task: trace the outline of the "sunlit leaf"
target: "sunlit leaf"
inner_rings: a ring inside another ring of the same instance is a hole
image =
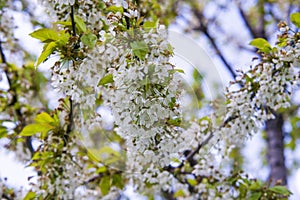
[[[40,40],[45,43],[47,43],[59,40],[59,34],[55,31],[51,29],[43,28],[38,30],[37,30],[29,34],[32,37]]]
[[[36,67],[38,66],[48,58],[48,56],[52,54],[55,49],[56,49],[57,45],[55,42],[50,42],[50,43],[45,45],[44,48],[44,49],[39,57],[37,62]]]
[[[272,49],[271,46],[268,41],[263,38],[255,38],[257,39],[253,39],[249,44],[255,47],[261,51],[267,53],[269,53],[271,50]]]
[[[31,191],[29,191],[23,199],[24,200],[31,200],[35,199],[36,195],[36,193]]]
[[[76,26],[81,32],[85,33],[87,30],[84,20],[80,17],[75,15],[74,18],[75,24],[76,22]]]
[[[54,123],[54,119],[47,113],[45,112],[43,112],[39,114],[35,117],[35,122],[41,124],[49,124]]]
[[[291,22],[299,28],[300,28],[300,12],[294,12],[296,13],[292,13],[290,16],[290,18]]]
[[[105,176],[101,178],[100,185],[101,193],[104,195],[108,194],[109,191],[111,186],[110,182],[110,178],[109,176]]]
[[[122,6],[118,6],[112,5],[113,6],[108,6],[110,7],[106,8],[107,11],[115,13],[119,12],[122,13],[124,12],[124,10]]]
[[[181,189],[179,190],[177,190],[174,194],[173,196],[176,198],[178,197],[182,197],[186,195],[185,194],[183,190]]]
[[[31,136],[35,134],[40,133],[44,136],[52,129],[54,128],[54,127],[48,124],[28,124],[30,125],[25,126],[22,131],[21,130],[20,136]]]
[[[115,82],[113,80],[113,75],[111,74],[109,74],[105,76],[99,81],[98,86],[103,85],[110,83],[111,83]]]
[[[192,186],[194,186],[198,184],[197,180],[193,179],[187,179],[187,182]]]

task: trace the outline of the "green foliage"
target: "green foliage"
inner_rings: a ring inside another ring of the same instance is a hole
[[[36,193],[31,191],[29,191],[23,199],[24,200],[34,200],[36,197]]]
[[[299,28],[300,28],[300,12],[295,12],[297,13],[292,13],[290,16],[290,18],[291,22]]]
[[[277,185],[277,186],[272,187],[267,190],[271,191],[274,192],[274,193],[286,196],[288,196],[292,194],[288,189],[284,186]]]
[[[51,117],[48,113],[44,112],[43,112],[36,116],[34,124],[30,124],[24,127],[25,128],[21,131],[20,136],[30,136],[34,135],[38,133],[41,133],[41,137],[42,139],[46,137],[48,132],[54,129],[58,126],[59,126],[59,121]]]
[[[108,7],[107,6],[106,11],[115,13],[119,12],[123,14],[124,12],[124,10],[122,6],[117,6],[113,5]]]
[[[109,83],[113,83],[114,82],[113,79],[113,75],[111,74],[109,74],[105,76],[99,81],[98,86],[105,85]]]
[[[55,51],[57,47],[57,43],[55,42],[51,42],[49,43],[44,45],[43,50],[37,61],[36,67],[37,66],[38,66],[43,62]]]
[[[97,36],[94,34],[90,33],[86,33],[82,35],[81,38],[82,43],[92,49],[96,44],[97,40]]]
[[[0,139],[6,137],[7,133],[7,128],[4,126],[0,125]]]
[[[37,67],[49,57],[53,52],[59,48],[64,47],[67,43],[70,36],[67,32],[63,31],[59,32],[57,32],[51,29],[43,28],[38,30],[37,30],[30,34],[31,37],[38,39],[45,44],[43,48],[43,50],[37,61],[36,66]]]
[[[87,30],[84,20],[80,17],[76,15],[74,17],[75,24],[76,22],[76,27],[80,32],[85,33],[87,32]]]
[[[144,60],[149,50],[147,44],[143,41],[135,41],[131,43],[130,42],[131,49],[132,47],[133,54],[139,58],[140,60]]]
[[[44,43],[57,42],[55,41],[59,40],[59,36],[58,32],[55,31],[51,29],[45,28],[41,28],[43,29],[39,29],[29,34],[32,37],[38,39],[42,42]]]
[[[253,39],[249,44],[255,47],[261,51],[261,52],[268,53],[272,50],[271,46],[268,41],[262,38],[255,38],[257,39]]]
[[[144,22],[143,27],[143,28],[147,30],[148,29],[153,29],[157,28],[159,24],[159,20],[154,20],[156,21],[148,21]]]
[[[100,186],[99,184],[101,191],[101,193],[104,195],[108,194],[109,191],[111,186],[111,181],[110,176],[107,175],[107,176],[102,177],[100,182]]]

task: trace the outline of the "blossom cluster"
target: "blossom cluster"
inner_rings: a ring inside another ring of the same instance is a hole
[[[181,190],[187,198],[191,198],[189,188],[190,184],[177,176],[169,169],[177,167],[171,163],[176,161],[181,171],[183,165],[190,165],[191,169],[189,173],[195,180],[198,176],[202,179],[211,177],[224,184],[220,188],[213,189],[203,182],[198,182],[194,188],[197,194],[208,194],[211,198],[219,192],[230,199],[229,185],[224,181],[226,176],[219,171],[221,164],[216,164],[218,155],[225,157],[233,146],[245,140],[259,129],[265,121],[273,117],[273,110],[288,107],[292,88],[299,83],[299,77],[294,68],[299,64],[300,44],[294,35],[288,34],[288,28],[282,35],[289,35],[286,40],[289,45],[274,48],[271,53],[262,58],[262,62],[252,67],[250,71],[240,75],[233,84],[241,84],[241,88],[237,90],[230,88],[226,91],[226,97],[228,101],[226,108],[226,115],[221,117],[223,124],[216,123],[221,119],[207,118],[191,123],[190,127],[185,129],[180,126],[182,118],[181,107],[179,100],[181,93],[181,77],[169,61],[172,54],[172,49],[167,41],[167,34],[165,26],[159,26],[148,28],[138,27],[130,31],[130,22],[126,22],[129,27],[126,31],[119,27],[126,27],[121,23],[124,16],[133,20],[141,14],[135,9],[131,9],[126,1],[77,1],[80,5],[76,13],[82,18],[89,29],[94,31],[98,41],[93,48],[88,49],[80,42],[80,48],[85,48],[84,57],[70,60],[61,60],[52,67],[52,86],[61,93],[70,97],[74,105],[79,105],[79,120],[74,120],[77,130],[84,133],[101,123],[101,119],[92,114],[84,118],[83,110],[95,109],[97,100],[101,97],[104,101],[103,105],[110,107],[114,120],[115,132],[125,140],[127,157],[125,175],[140,191],[148,192],[147,185],[152,185],[152,190],[170,192]],[[88,177],[77,164],[76,156],[71,153],[73,142],[69,141],[72,146],[62,147],[63,151],[47,169],[41,178],[49,188],[50,193],[59,191],[60,198],[72,198],[72,194]],[[53,10],[59,20],[65,20],[70,7],[75,1],[45,1]],[[121,6],[126,12],[113,11],[105,12],[97,6],[99,2],[108,5]],[[183,151],[196,149],[201,147],[194,157],[196,165],[187,159]],[[56,152],[59,148],[52,148],[51,144],[58,138],[49,136],[49,140],[44,143],[50,147],[46,152]],[[113,187],[112,194],[117,193]],[[79,179],[78,172],[82,172]],[[61,187],[64,183],[68,187]],[[65,165],[61,166],[62,161]]]

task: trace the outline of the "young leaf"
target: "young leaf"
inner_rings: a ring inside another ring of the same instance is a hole
[[[81,32],[85,33],[87,30],[84,20],[80,17],[75,15],[74,18],[76,25],[76,26]]]
[[[36,195],[36,193],[31,191],[29,191],[23,199],[24,200],[31,200],[35,199]]]
[[[274,192],[280,194],[287,196],[292,194],[285,186],[281,186],[277,185],[279,186],[275,186],[271,188],[269,188],[269,190]]]
[[[176,198],[179,197],[184,197],[185,195],[184,191],[181,189],[177,191],[176,191],[173,196]]]
[[[88,34],[83,34],[81,37],[81,39],[82,43],[90,48],[94,48],[95,45],[97,41],[97,36],[91,33],[86,33]]]
[[[143,27],[146,29],[153,29],[157,27],[158,26],[158,22],[160,21],[157,20],[155,21],[148,21],[144,22]]]
[[[110,182],[110,178],[109,176],[105,176],[101,179],[100,184],[101,193],[104,195],[108,194],[109,191],[111,186]]]
[[[55,49],[56,49],[57,45],[55,42],[50,42],[50,43],[45,45],[44,48],[43,52],[41,54],[38,59],[36,66],[36,67],[38,66],[48,58],[48,56],[52,54]]]
[[[119,6],[117,6],[111,5],[113,6],[109,6],[106,10],[110,12],[116,13],[119,12],[123,14],[124,11],[123,7]]]
[[[255,38],[257,39],[253,39],[249,44],[257,48],[261,51],[267,53],[269,53],[271,50],[272,49],[271,46],[268,41],[262,38]]]
[[[25,126],[22,131],[21,130],[20,136],[31,136],[35,134],[40,133],[42,134],[42,138],[44,138],[49,131],[54,128],[54,127],[48,124],[30,124],[26,126]]]
[[[290,18],[291,22],[299,28],[300,28],[300,12],[294,12],[296,13],[292,13],[290,16]]]
[[[43,112],[39,114],[35,117],[35,122],[39,124],[43,124],[47,123],[45,124],[50,124],[54,122],[54,120],[48,113],[44,112]]]
[[[148,52],[148,48],[147,44],[143,41],[136,41],[131,43],[130,42],[131,49],[132,47],[133,54],[139,58],[140,60],[144,60],[146,55]]]
[[[58,33],[51,29],[43,28],[38,30],[37,30],[29,34],[32,37],[40,40],[45,43],[54,42],[52,41],[56,41],[60,38],[59,37]]]
[[[260,192],[255,192],[253,193],[252,193],[248,200],[259,200],[262,195],[262,193]]]
[[[197,180],[193,179],[187,179],[187,182],[192,186],[196,186],[198,184]]]
[[[112,185],[113,185],[121,189],[124,187],[124,183],[122,179],[122,175],[120,174],[113,174],[112,179]]]
[[[0,139],[6,137],[7,133],[7,128],[4,126],[0,126]]]
[[[104,85],[109,83],[113,83],[114,82],[113,79],[113,75],[111,74],[109,74],[105,76],[99,81],[98,86]]]

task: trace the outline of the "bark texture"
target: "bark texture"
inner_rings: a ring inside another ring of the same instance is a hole
[[[283,119],[282,115],[278,115],[275,119],[269,120],[266,123],[267,142],[268,146],[268,152],[267,156],[269,164],[270,169],[269,180],[273,186],[276,182],[280,181],[281,185],[286,185],[287,183],[287,172],[285,164],[284,149],[284,137],[282,128],[283,126]]]

